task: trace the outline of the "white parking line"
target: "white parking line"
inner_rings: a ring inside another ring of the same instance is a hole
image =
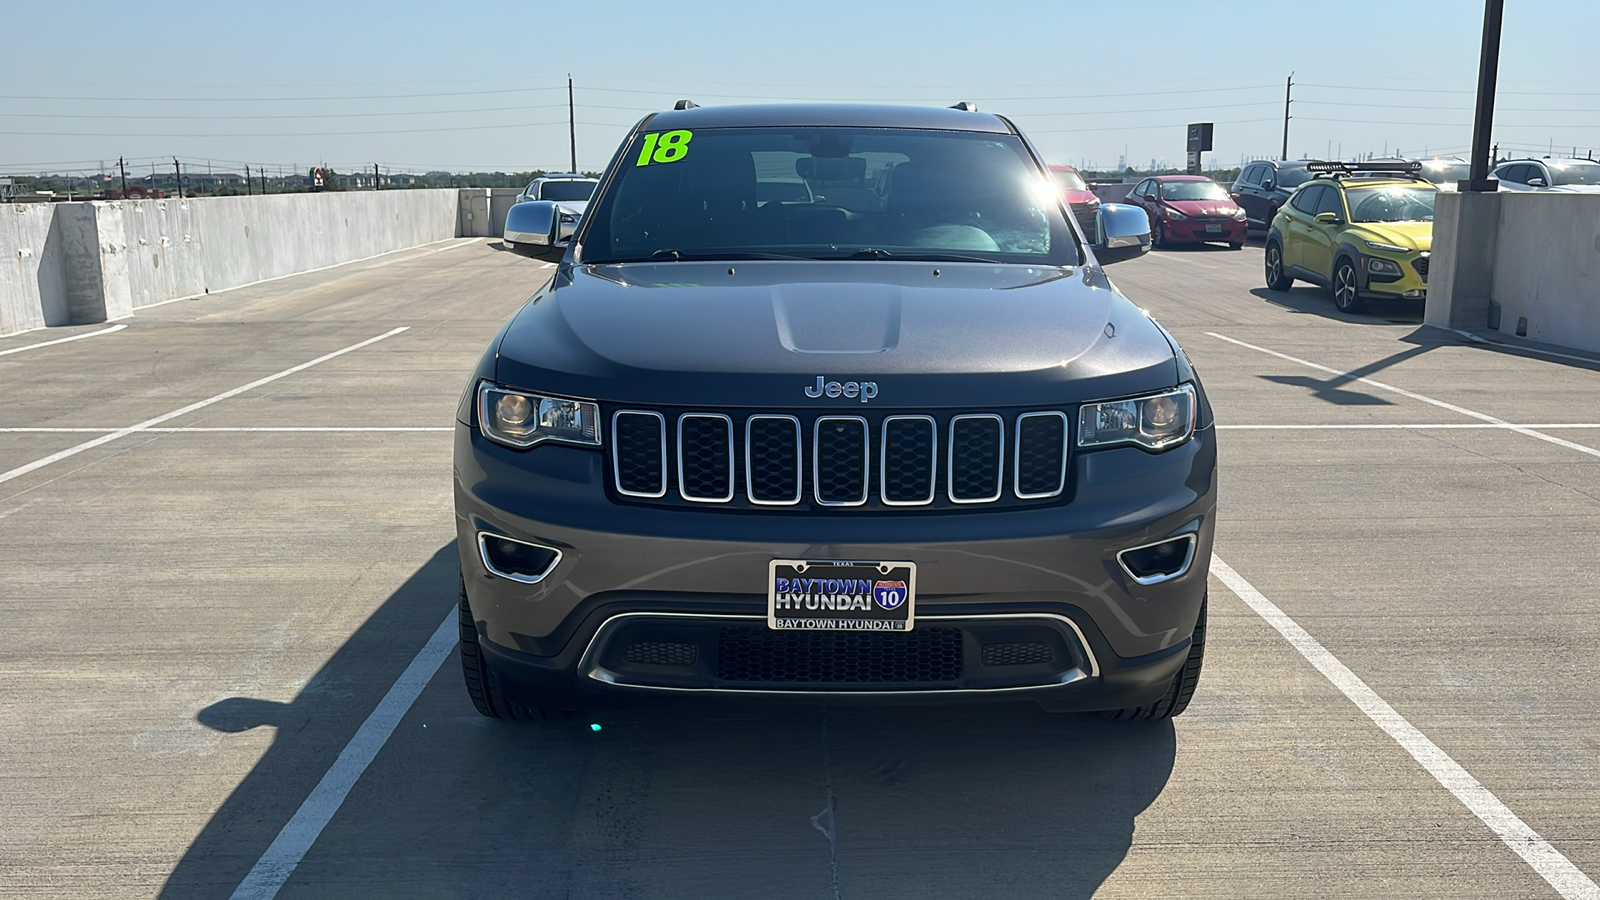
[[[139,432],[148,431],[162,423],[246,392],[406,331],[410,326],[401,326],[382,334],[216,395],[161,415],[76,445],[0,474],[0,484],[82,452]]]
[[[1393,708],[1321,644],[1216,555],[1212,555],[1210,571],[1288,641],[1307,660],[1440,783],[1567,900],[1600,900],[1600,887],[1515,814],[1476,779]]]
[[[1338,370],[1212,332],[1205,332],[1208,336],[1340,377],[1391,392],[1445,409],[1588,455],[1600,458],[1600,450],[1542,433],[1527,426],[1513,424],[1501,419],[1401,388]]]
[[[287,880],[412,705],[453,649],[457,640],[458,612],[453,609],[356,732],[336,760],[232,894],[232,900],[271,900]]]
[[[118,324],[99,330],[48,341],[7,349],[0,352],[0,356],[10,355],[44,347],[75,341],[96,336],[112,333],[126,328],[127,324]]]

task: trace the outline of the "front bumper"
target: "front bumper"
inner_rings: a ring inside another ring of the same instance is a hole
[[[1214,242],[1243,243],[1247,237],[1248,222],[1244,219],[1210,220],[1164,220],[1162,227],[1168,240],[1174,242]],[[1220,229],[1216,231],[1207,230],[1213,227]]]
[[[840,699],[962,699],[1031,696],[1057,708],[1114,708],[1154,701],[1182,664],[1205,589],[1215,510],[1215,431],[1206,427],[1184,446],[1157,455],[1126,447],[1079,453],[1070,460],[1072,488],[1065,503],[991,510],[804,513],[678,508],[620,503],[608,493],[606,459],[596,451],[552,445],[519,452],[487,442],[468,426],[457,424],[455,480],[458,544],[468,600],[487,660],[503,683],[536,696],[576,696],[582,704],[639,693],[731,693]],[[919,571],[915,641],[942,628],[954,670],[818,681],[782,668],[749,672],[729,666],[730,641],[762,644],[751,658],[766,661],[796,652],[803,640],[835,641],[818,650],[837,660],[900,645],[845,646],[846,639],[794,637],[765,630],[767,564],[772,558],[914,560]],[[536,584],[492,575],[477,540],[484,531],[560,550],[560,558]],[[1140,584],[1117,561],[1118,552],[1184,533],[1195,535],[1192,561],[1180,575],[1158,584]],[[1030,661],[988,665],[993,646],[1032,645]],[[665,662],[626,658],[636,645],[653,647]]]
[[[1388,298],[1422,299],[1426,297],[1427,281],[1425,275],[1427,271],[1427,257],[1415,255],[1397,256],[1361,254],[1357,265],[1361,292],[1366,295]],[[1398,267],[1399,274],[1371,271],[1373,259],[1386,261]]]

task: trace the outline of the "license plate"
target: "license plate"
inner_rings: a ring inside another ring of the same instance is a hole
[[[910,562],[771,560],[769,567],[768,590],[768,625],[773,630],[912,631],[914,620],[916,566]]]
[[[1219,224],[1210,224],[1206,226],[1206,233],[1221,233],[1223,230],[1223,226]]]

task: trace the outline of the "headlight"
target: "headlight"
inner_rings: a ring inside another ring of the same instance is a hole
[[[1400,267],[1396,262],[1386,259],[1374,257],[1367,258],[1367,267],[1369,272],[1377,274],[1392,275],[1398,275],[1402,274]]]
[[[526,448],[547,441],[597,447],[600,443],[598,404],[593,402],[540,396],[511,390],[485,382],[479,389],[478,417],[480,430],[489,439],[508,446]]]
[[[1412,251],[1412,248],[1387,243],[1364,240],[1364,242],[1368,247],[1379,250],[1402,253],[1408,253]]]
[[[1235,207],[1230,214],[1234,219],[1243,219],[1247,218],[1247,212],[1241,207]]]
[[[1077,446],[1090,447],[1130,443],[1154,450],[1165,449],[1185,442],[1193,433],[1195,409],[1195,394],[1193,386],[1185,384],[1174,390],[1138,398],[1085,404],[1080,410]]]
[[[1167,206],[1163,211],[1166,218],[1176,220],[1186,219],[1188,217],[1177,210]]]

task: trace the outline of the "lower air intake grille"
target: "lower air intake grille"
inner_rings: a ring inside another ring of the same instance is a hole
[[[1051,662],[1054,656],[1049,644],[1042,642],[985,643],[981,649],[981,661],[984,666],[1008,666],[1038,664]]]
[[[691,666],[696,663],[698,656],[698,647],[695,643],[651,641],[638,641],[629,645],[624,652],[625,662],[636,664],[675,666]]]
[[[731,626],[721,629],[718,639],[717,678],[726,682],[773,685],[937,684],[958,682],[963,675],[961,630],[953,628],[920,628],[905,634],[834,632],[779,632],[757,626]]]

